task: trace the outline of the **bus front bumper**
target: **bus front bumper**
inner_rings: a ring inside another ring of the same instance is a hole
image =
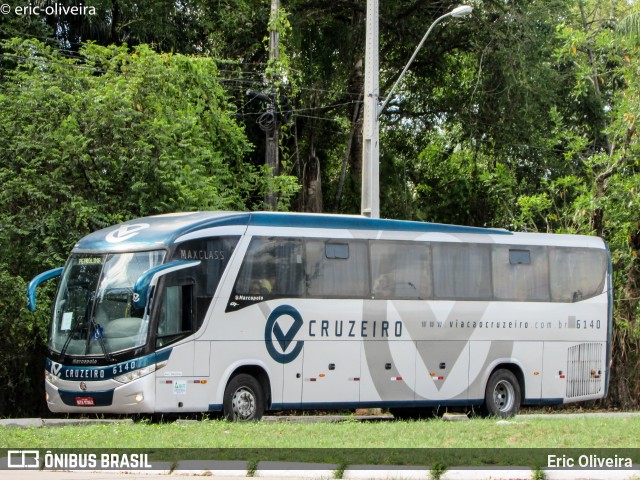
[[[55,380],[56,385],[47,377],[45,381],[46,400],[50,412],[92,413],[115,413],[119,414],[142,413],[153,413],[155,405],[155,374],[149,374],[125,384],[120,383],[113,380],[84,382]]]

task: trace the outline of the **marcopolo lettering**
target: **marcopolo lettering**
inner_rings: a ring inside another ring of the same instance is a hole
[[[97,359],[73,359],[71,364],[78,365],[94,365],[98,363]]]
[[[308,331],[309,337],[342,337],[375,338],[402,337],[403,323],[400,321],[391,322],[387,321],[371,321],[365,320],[358,322],[355,320],[310,320]]]

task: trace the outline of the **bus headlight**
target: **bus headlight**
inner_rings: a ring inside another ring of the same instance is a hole
[[[137,379],[155,372],[156,368],[156,363],[148,366],[114,377],[114,380],[124,384],[128,383]]]
[[[50,371],[45,370],[45,379],[48,383],[53,384],[57,383],[56,382],[57,377],[49,372]]]

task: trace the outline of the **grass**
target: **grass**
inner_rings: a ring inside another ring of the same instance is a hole
[[[163,460],[210,459],[247,460],[251,466],[262,460],[326,463],[341,465],[367,464],[412,465],[546,465],[546,454],[565,448],[627,449],[640,447],[640,417],[622,418],[557,418],[549,417],[498,422],[494,419],[473,419],[467,422],[446,422],[441,420],[415,421],[353,422],[300,424],[288,423],[233,423],[217,420],[205,420],[193,423],[161,423],[139,422],[131,424],[85,425],[26,429],[0,428],[0,448],[15,449],[87,448],[96,449],[146,449],[153,458]],[[415,449],[436,449],[433,454],[426,450]]]
[[[194,423],[159,423],[139,422],[132,424],[84,425],[26,429],[0,428],[0,448],[81,448],[89,445],[95,448],[444,448],[640,448],[640,417],[620,418],[585,418],[563,419],[550,417],[499,422],[494,419],[473,419],[467,422],[447,422],[440,420],[418,421],[353,422],[297,424],[291,423],[231,423],[219,420],[205,420]]]

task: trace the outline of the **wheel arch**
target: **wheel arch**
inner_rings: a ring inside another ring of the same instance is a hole
[[[256,365],[242,365],[235,369],[227,381],[227,383],[236,376],[243,373],[250,375],[257,379],[261,387],[265,397],[265,410],[270,410],[272,399],[270,378],[266,371],[262,366]]]
[[[271,382],[268,367],[259,361],[252,361],[254,362],[238,363],[229,366],[223,377],[224,381],[220,382],[217,389],[217,398],[222,406],[225,390],[230,381],[236,376],[243,373],[253,376],[259,382],[265,397],[265,410],[270,410],[272,402]]]
[[[497,371],[503,369],[507,370],[514,374],[519,383],[521,394],[521,405],[523,404],[526,397],[526,384],[522,366],[517,362],[512,359],[504,359],[496,362],[491,369],[487,369],[487,373],[484,379],[483,386],[483,392],[486,392],[487,387],[490,377]]]

